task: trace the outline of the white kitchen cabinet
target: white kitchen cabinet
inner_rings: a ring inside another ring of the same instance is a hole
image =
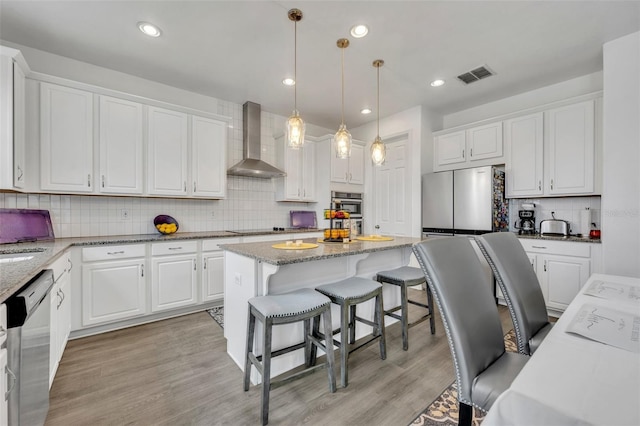
[[[525,197],[538,196],[543,194],[544,169],[543,164],[543,145],[544,141],[543,112],[533,114],[504,121],[505,155],[506,197]]]
[[[196,197],[219,198],[224,198],[226,194],[227,181],[226,168],[227,124],[222,121],[196,116],[191,116],[191,145],[192,151],[190,168],[192,176],[191,194]]]
[[[595,173],[595,109],[593,100],[586,101],[549,110],[545,113],[545,119],[548,123],[547,129],[548,141],[548,185],[546,189],[550,195],[559,195],[589,193],[594,193]]]
[[[353,140],[350,158],[344,159],[336,158],[335,146],[331,141],[331,181],[333,182],[360,185],[364,184],[364,145]]]
[[[197,241],[176,241],[174,242],[152,244],[151,250],[152,254],[151,262],[152,266],[151,285],[151,311],[155,312],[197,304],[197,281],[198,277],[197,270]]]
[[[10,380],[10,376],[14,373],[9,374],[8,363],[8,358],[7,360],[8,352],[6,347],[7,329],[6,304],[0,304],[0,425],[8,425],[8,404],[7,397]]]
[[[202,242],[202,264],[201,287],[202,301],[205,302],[209,301],[222,300],[224,296],[224,251],[219,248],[219,244],[233,244],[241,242],[239,238],[231,238],[229,239],[220,239],[206,240]]]
[[[496,122],[455,131],[439,133],[434,138],[434,171],[459,169],[487,165],[500,164],[504,161],[503,148],[502,121]]]
[[[40,158],[41,170],[41,189],[56,192],[72,192],[81,193],[94,191],[93,162],[93,94],[85,91],[43,82],[40,86],[40,116],[41,154]]]
[[[25,184],[25,73],[18,61],[25,62],[18,50],[0,46],[0,91],[2,95],[0,99],[0,189],[23,189]]]
[[[293,201],[316,202],[316,144],[310,137],[306,137],[305,144],[302,148],[295,149],[289,148],[283,135],[276,139],[276,150],[277,166],[285,171],[286,176],[277,179],[276,184],[276,201]]]
[[[521,238],[519,239],[531,261],[539,281],[547,308],[552,312],[563,312],[579,291],[592,273],[601,272],[601,247],[598,243],[575,242],[567,242]]]
[[[105,246],[82,249],[82,282],[81,286],[82,294],[82,325],[87,326],[100,324],[142,315],[146,314],[145,244],[138,245]]]
[[[147,172],[148,184],[147,193],[154,195],[179,196],[187,196],[187,189],[188,171],[187,167],[188,159],[188,118],[186,114],[180,112],[149,106],[148,111],[148,153]]]
[[[143,188],[143,108],[142,104],[106,96],[100,96],[99,132],[100,172],[100,179],[99,192],[109,194],[143,194]]]
[[[69,253],[66,253],[50,266],[54,273],[54,283],[50,292],[50,341],[49,374],[49,387],[51,387],[70,334],[71,328],[71,306],[70,277],[72,266]]]

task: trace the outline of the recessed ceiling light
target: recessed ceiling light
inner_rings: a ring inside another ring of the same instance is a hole
[[[350,31],[351,35],[356,38],[361,38],[367,35],[368,31],[368,27],[366,25],[362,24],[358,24],[353,26]]]
[[[138,28],[145,34],[152,37],[159,37],[161,34],[161,30],[156,26],[150,23],[146,22],[138,22]]]
[[[440,79],[438,79],[433,81],[429,84],[433,87],[437,87],[441,86],[445,84],[445,81]]]
[[[295,80],[291,78],[284,78],[282,82],[284,85],[291,86],[295,85]]]
[[[361,110],[361,114],[369,114],[373,111],[372,110],[368,108],[365,108]]]

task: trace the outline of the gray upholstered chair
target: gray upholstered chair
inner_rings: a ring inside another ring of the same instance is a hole
[[[500,318],[493,296],[489,290],[490,284],[477,255],[468,239],[464,237],[451,237],[424,241],[413,246],[413,250],[419,262],[440,311],[453,359],[456,376],[459,406],[459,425],[471,425],[474,406],[487,412],[500,394],[509,387],[513,380],[530,358],[517,353],[506,352]]]
[[[503,294],[513,322],[519,352],[526,355],[532,355],[551,329],[552,325],[549,321],[544,299],[540,285],[534,270],[524,249],[514,234],[509,232],[497,232],[476,237],[479,247],[490,265],[496,280]]]

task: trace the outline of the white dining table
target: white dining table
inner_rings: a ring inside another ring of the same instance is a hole
[[[595,281],[625,284],[640,290],[640,279],[611,275],[593,274],[565,311],[509,388],[495,402],[483,422],[483,426],[506,425],[640,425],[640,353],[623,349],[589,339],[566,331],[576,316],[585,305],[614,310],[635,316],[640,316],[640,305],[639,301],[606,299],[586,294],[589,287]],[[637,340],[640,323],[634,323]]]

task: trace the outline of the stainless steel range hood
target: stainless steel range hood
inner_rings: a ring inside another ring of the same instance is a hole
[[[260,118],[261,108],[259,104],[247,101],[243,106],[243,160],[227,170],[227,175],[253,177],[269,179],[269,178],[286,176],[286,173],[265,162],[260,160],[261,152],[261,123]]]

